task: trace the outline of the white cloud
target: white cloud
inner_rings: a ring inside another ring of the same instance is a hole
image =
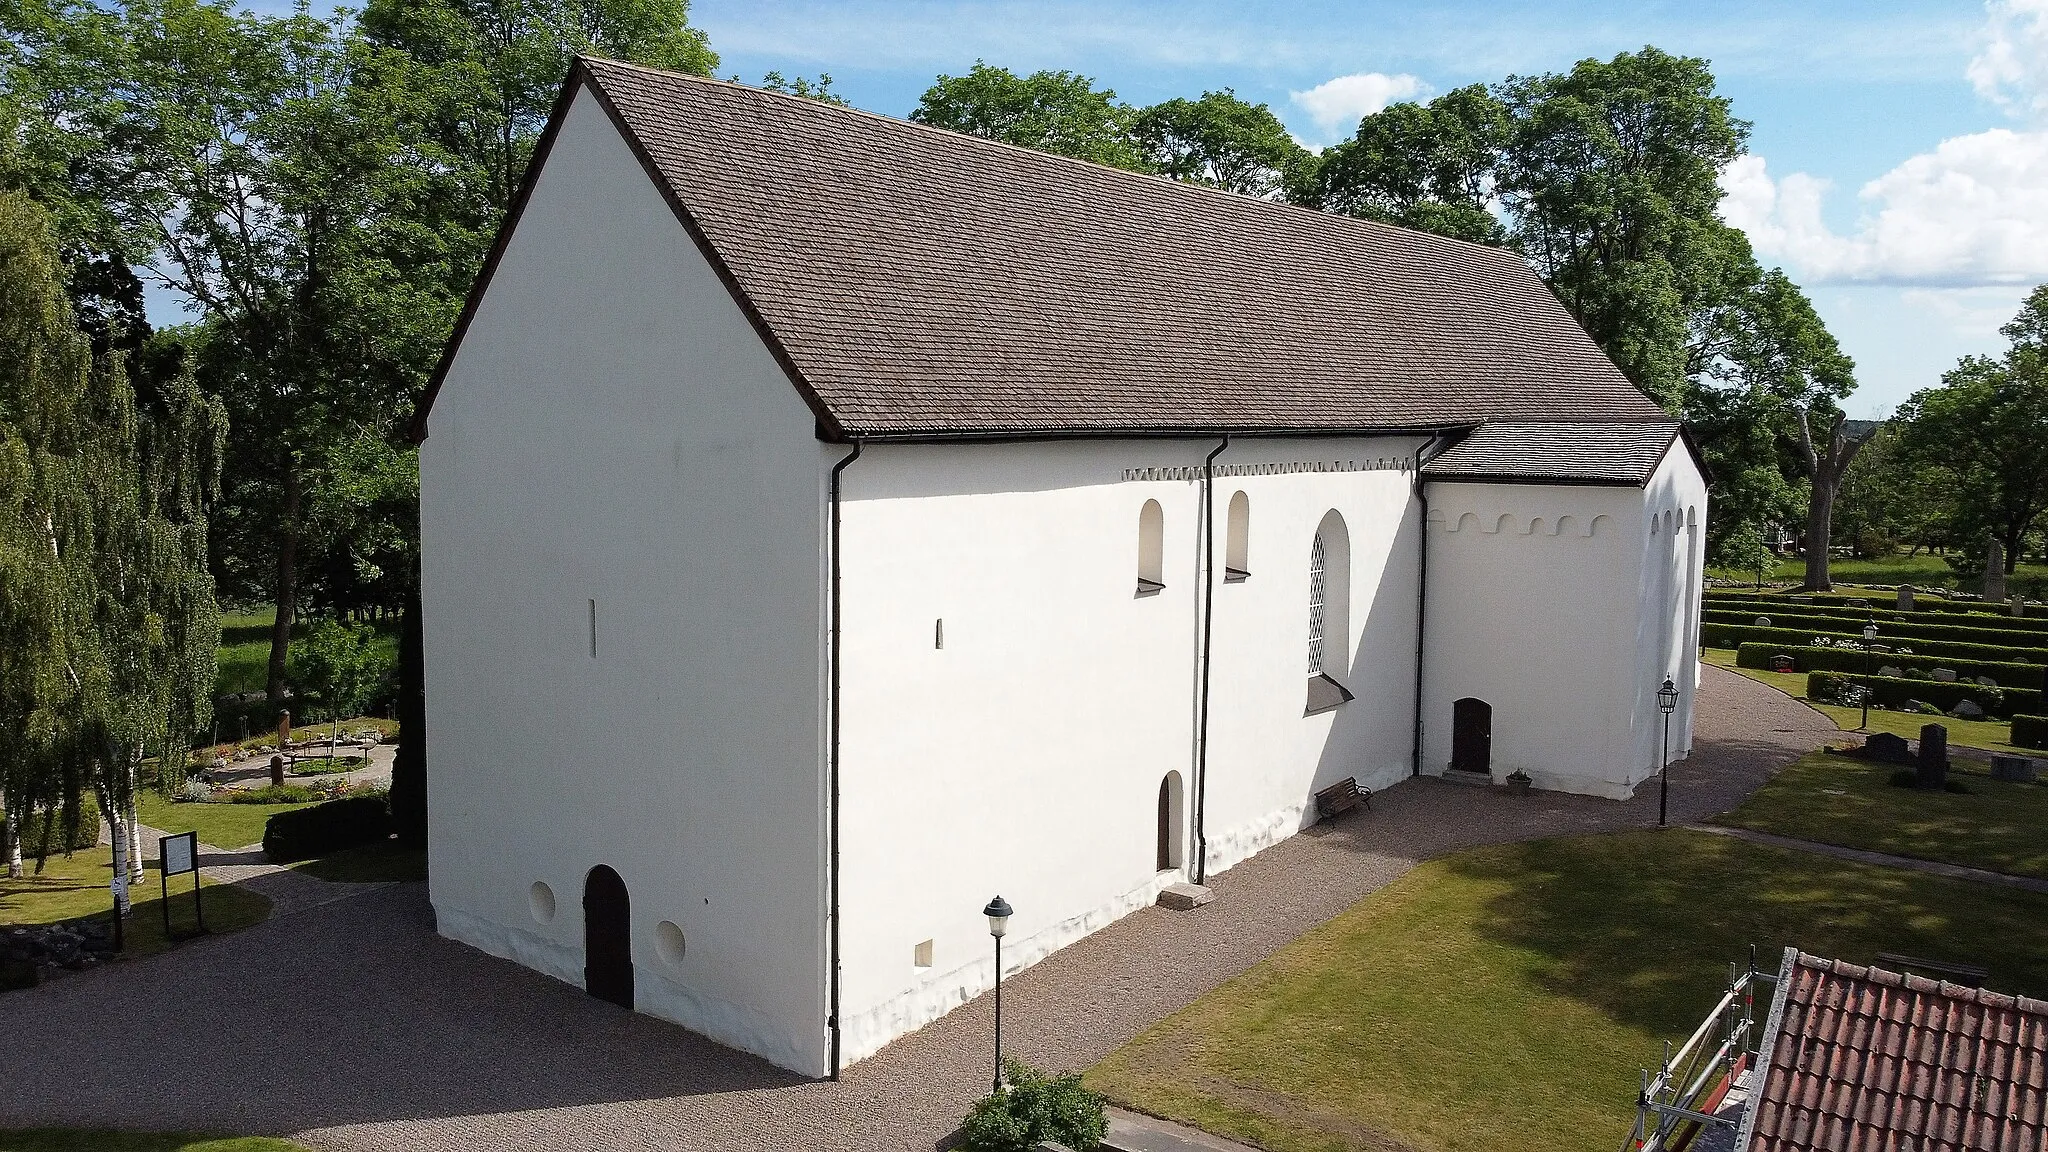
[[[1862,187],[1858,195],[1865,208],[1853,231],[1844,235],[1831,229],[1821,216],[1829,182],[1796,172],[1774,181],[1762,156],[1743,157],[1722,176],[1724,218],[1747,233],[1762,256],[1788,262],[1804,279],[1814,282],[1855,282],[1954,287],[2048,282],[2048,133],[1997,129],[1944,140],[1935,150],[1917,155]]]
[[[1367,72],[1336,77],[1305,91],[1290,91],[1290,101],[1308,113],[1324,137],[1332,139],[1349,135],[1363,117],[1380,111],[1392,102],[1427,95],[1429,88],[1414,75]]]
[[[1987,5],[1988,19],[1984,43],[1969,65],[1966,73],[1979,95],[2005,109],[2009,114],[2030,119],[2048,116],[2048,0],[1991,0]]]

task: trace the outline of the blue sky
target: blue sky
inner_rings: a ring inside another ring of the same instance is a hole
[[[1225,87],[1271,106],[1305,144],[1330,144],[1384,100],[1543,71],[1648,45],[1708,59],[1738,115],[1754,124],[1750,155],[1726,176],[1725,216],[1749,232],[1766,262],[1784,266],[1806,289],[1858,365],[1860,390],[1847,404],[1853,416],[1881,416],[1965,355],[2000,350],[1998,330],[2030,286],[2048,281],[2048,0],[1940,0],[1844,3],[1596,3],[1559,0],[1485,4],[1378,2],[1231,3],[1215,0],[693,0],[692,17],[724,59],[721,72],[753,83],[768,71],[834,78],[835,89],[861,108],[904,116],[937,74],[965,72],[978,58],[1019,71],[1058,67],[1086,73],[1135,104]]]

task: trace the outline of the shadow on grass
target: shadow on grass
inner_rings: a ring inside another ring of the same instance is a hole
[[[1548,992],[1586,1002],[1621,1023],[1663,1033],[1688,1029],[1717,997],[1729,963],[1746,963],[1754,944],[1759,966],[1774,971],[1786,946],[1857,963],[1873,963],[1881,950],[1985,966],[1997,990],[2038,995],[2048,988],[2048,897],[1679,831],[1537,841],[1461,854],[1444,862],[1455,875],[1499,886],[1472,926],[1482,936],[1537,957],[1529,977]]]

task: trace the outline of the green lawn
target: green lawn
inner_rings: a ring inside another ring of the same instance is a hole
[[[1613,1152],[1628,1131],[1640,1069],[1696,1026],[1723,989],[1728,967],[1757,945],[1761,963],[1774,969],[1785,944],[1864,963],[1881,950],[1984,965],[1997,989],[2038,995],[2048,990],[2048,897],[1675,830],[1567,838],[1479,849],[1426,863],[1122,1047],[1087,1073],[1087,1084],[1125,1105],[1286,1152],[1410,1146],[1423,1152],[1521,1152],[1529,1148]]]
[[[310,806],[302,803],[266,804],[174,802],[155,792],[144,790],[137,795],[137,815],[143,824],[171,833],[197,831],[201,841],[221,848],[234,849],[256,844],[262,840],[265,824],[271,815]]]
[[[1718,818],[1716,822],[1792,837],[2048,879],[2048,784],[2018,784],[1991,780],[1986,769],[1962,760],[1954,763],[1950,775],[1968,787],[1969,793],[1927,792],[1892,786],[1888,780],[1899,767],[1816,753],[1789,766],[1736,810]]]
[[[0,877],[0,925],[52,923],[90,915],[110,916],[111,852],[103,846],[68,856],[50,856],[39,875],[30,861],[30,874],[17,881]],[[152,954],[171,946],[164,935],[159,870],[151,865],[142,884],[131,889],[132,913],[126,924],[124,953],[131,957]],[[258,923],[268,917],[271,902],[263,895],[238,887],[204,880],[205,919],[209,932],[228,932]],[[196,929],[190,875],[171,878],[171,910],[173,931],[183,933]],[[0,1152],[8,1152],[9,1145],[0,1144]]]
[[[1885,558],[1836,560],[1830,563],[1830,577],[1837,584],[1894,585],[1908,583],[1924,588],[1951,586],[1958,582],[1956,576],[1943,557],[1924,554],[1911,557],[1900,555]],[[1766,583],[1801,582],[1805,575],[1804,559],[1794,558],[1780,562],[1774,571],[1766,575]],[[2020,563],[2007,582],[2048,580],[2048,565]],[[1754,580],[1755,573],[1710,568],[1707,573],[1714,578],[1746,583]]]
[[[1867,732],[1889,732],[1917,741],[1921,727],[1930,722],[1944,724],[1951,744],[1995,752],[2034,755],[2031,751],[2010,744],[2011,731],[2009,722],[2000,720],[1965,720],[1872,708],[1869,713]],[[1769,685],[1805,702],[1817,711],[1829,717],[1844,731],[1855,731],[1863,722],[1863,709],[1827,704],[1815,704],[1806,697],[1807,673],[1781,673],[1737,666],[1734,650],[1709,648],[1704,651],[1704,661]]]
[[[75,1129],[26,1129],[22,1130],[0,1130],[0,1152],[309,1152],[303,1146],[286,1141],[259,1137],[226,1137],[181,1133],[146,1133]]]
[[[402,848],[393,840],[384,844],[366,845],[334,852],[320,858],[294,863],[292,867],[323,880],[342,883],[365,883],[391,881],[424,881],[426,877],[426,859],[424,850]]]

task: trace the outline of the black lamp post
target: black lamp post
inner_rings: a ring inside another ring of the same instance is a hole
[[[1677,705],[1679,693],[1673,679],[1667,676],[1657,693],[1659,707],[1662,714],[1662,735],[1660,749],[1660,782],[1659,827],[1667,827],[1668,801],[1668,744],[1670,718]]]
[[[1000,1094],[1003,1088],[1002,1072],[1001,1019],[1001,940],[1005,934],[1008,920],[1013,913],[1013,908],[998,894],[983,910],[988,919],[990,932],[995,942],[995,1074],[992,1086],[992,1094]]]
[[[1878,634],[1878,629],[1874,622],[1867,623],[1862,632],[1866,652],[1865,669],[1867,678],[1873,674],[1872,669],[1875,654],[1872,646]],[[1859,726],[1859,731],[1867,731],[1868,715],[1873,686],[1866,683],[1862,688],[1862,720]]]

